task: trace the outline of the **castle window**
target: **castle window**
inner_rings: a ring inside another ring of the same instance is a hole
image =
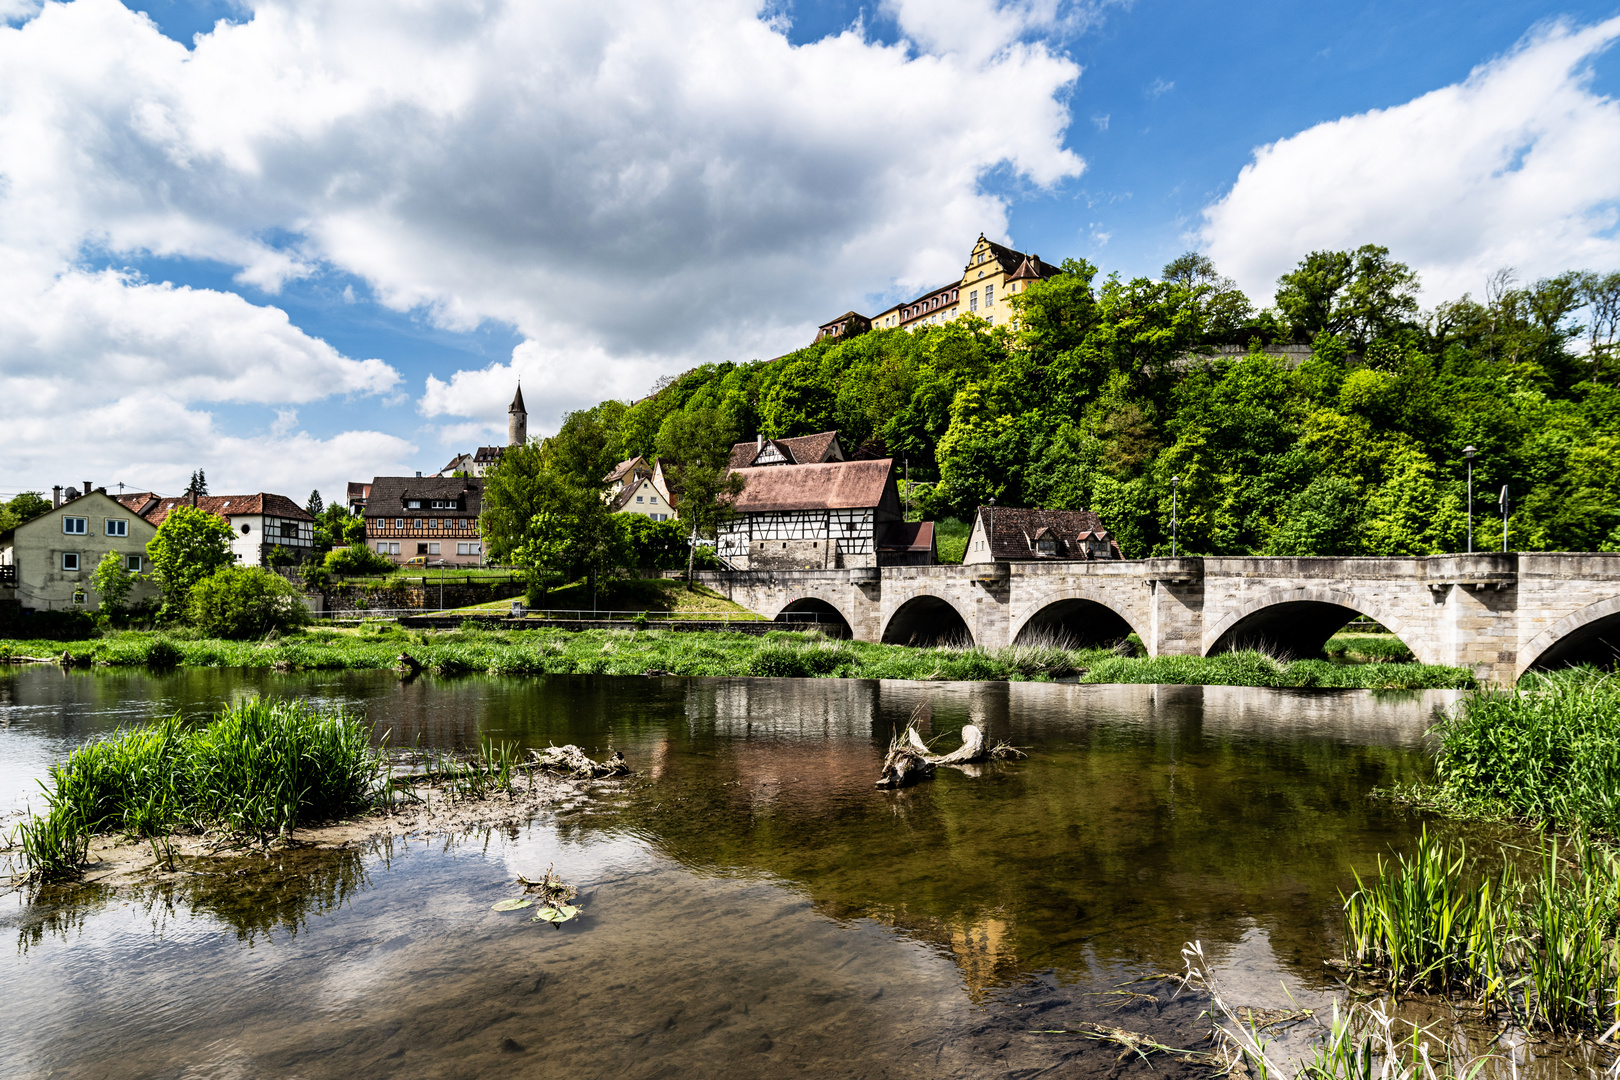
[[[987,307],[994,302],[994,288],[993,284],[987,284],[985,288],[985,302]]]
[[[978,294],[977,290],[971,290],[969,297],[969,311],[978,311]]]

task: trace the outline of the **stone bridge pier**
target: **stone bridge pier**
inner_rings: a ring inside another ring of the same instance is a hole
[[[1478,554],[1403,558],[1196,558],[1012,563],[817,571],[748,571],[702,575],[703,581],[750,610],[774,619],[813,614],[829,632],[864,640],[904,644],[960,643],[992,648],[1013,644],[1112,642],[1135,632],[1151,655],[1204,655],[1256,646],[1285,656],[1314,656],[1332,634],[1356,616],[1371,617],[1403,641],[1420,662],[1468,667],[1483,681],[1509,685],[1527,670],[1589,661],[1611,666],[1620,656],[1620,553]]]

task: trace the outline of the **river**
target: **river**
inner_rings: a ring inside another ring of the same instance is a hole
[[[994,1076],[1110,1074],[1115,1053],[1060,1054],[1023,1019],[1051,1009],[1149,1008],[1114,992],[1129,978],[1180,969],[1182,944],[1200,939],[1233,998],[1264,1007],[1323,1002],[1341,895],[1352,873],[1409,844],[1422,822],[1367,793],[1422,771],[1424,730],[1455,693],[1294,692],[1244,688],[801,680],[572,677],[401,680],[389,673],[296,674],[191,668],[164,675],[34,668],[0,672],[0,815],[39,803],[35,778],[83,738],[176,711],[198,719],[250,693],[348,703],[394,743],[466,750],[484,736],[536,746],[574,742],[595,756],[617,747],[639,772],[633,780],[513,830],[380,842],[369,850],[245,858],[225,872],[118,894],[80,888],[0,900],[0,931],[16,941],[0,960],[0,1073],[8,1077],[311,1077]],[[888,737],[925,700],[944,749],[970,720],[1030,756],[887,793],[872,787]],[[585,915],[560,930],[489,906],[550,866],[579,887]]]

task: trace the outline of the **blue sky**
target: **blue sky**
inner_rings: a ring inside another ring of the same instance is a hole
[[[0,474],[0,490],[50,486],[59,457],[41,445],[71,401],[142,444],[135,453],[108,449],[74,470],[172,492],[198,464],[227,486],[300,492],[383,471],[438,468],[453,452],[497,437],[518,376],[543,433],[568,409],[643,392],[655,377],[699,362],[775,355],[805,342],[817,321],[850,306],[874,308],[951,276],[980,229],[1053,261],[1074,255],[1127,275],[1150,274],[1190,246],[1205,249],[1262,304],[1277,273],[1312,247],[1382,242],[1418,267],[1437,300],[1510,263],[1527,276],[1614,257],[1616,77],[1614,5],[1060,3],[969,0],[755,7],[730,0],[484,10],[427,2],[408,20],[385,4],[129,2],[156,30],[106,0],[38,8],[23,0],[0,35],[0,256],[14,310],[0,299],[0,331],[27,344],[0,348],[0,387],[41,417],[0,437],[15,474]],[[1250,174],[1239,176],[1265,145],[1278,145]]]

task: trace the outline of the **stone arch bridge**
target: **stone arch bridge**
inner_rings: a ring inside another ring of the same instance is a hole
[[[1612,663],[1620,654],[1620,554],[1481,553],[1407,558],[1195,558],[877,568],[817,571],[744,571],[703,575],[703,580],[735,602],[768,618],[811,613],[840,632],[861,640],[924,644],[957,640],[989,648],[1046,641],[1106,642],[1136,632],[1151,655],[1205,655],[1257,645],[1285,655],[1313,655],[1341,627],[1357,615],[1372,618],[1399,637],[1421,662],[1469,667],[1481,680],[1509,685],[1531,667],[1554,667],[1576,662]]]

